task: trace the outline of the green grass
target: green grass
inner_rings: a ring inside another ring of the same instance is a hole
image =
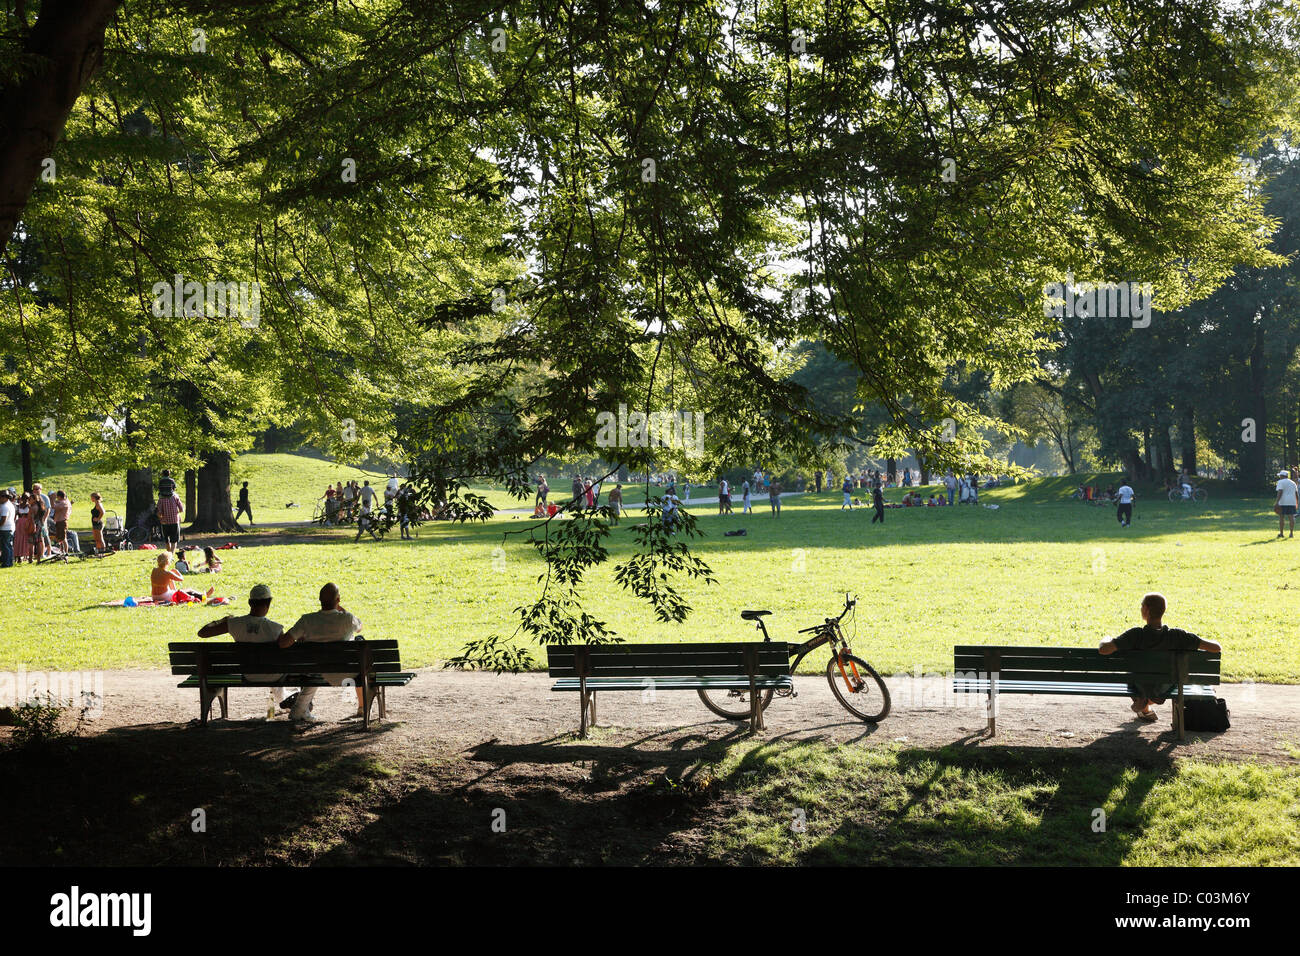
[[[768,608],[771,633],[778,641],[838,610],[845,590],[859,595],[854,647],[887,673],[948,670],[956,642],[1088,646],[1139,622],[1137,606],[1145,590],[1161,590],[1170,601],[1168,622],[1225,643],[1225,679],[1300,682],[1300,648],[1291,636],[1291,594],[1300,584],[1300,542],[1274,540],[1276,522],[1264,501],[1212,501],[1208,507],[1140,501],[1133,527],[1119,529],[1112,509],[1076,503],[1025,503],[1023,485],[984,494],[1002,507],[889,510],[884,527],[869,524],[871,511],[840,512],[837,492],[787,498],[780,521],[769,517],[765,498],[754,516],[719,518],[700,505],[705,538],[694,545],[716,574],[717,584],[687,583],[681,589],[695,610],[685,625],[664,624],[613,582],[613,567],[631,553],[631,521],[625,521],[610,538],[611,561],[589,575],[587,607],[627,641],[747,640],[755,632],[737,618],[741,608]],[[227,553],[219,590],[242,602],[252,584],[269,583],[277,597],[271,615],[286,624],[313,608],[320,583],[334,580],[372,638],[400,638],[405,662],[422,667],[453,656],[471,639],[513,632],[514,608],[535,597],[543,564],[522,536],[502,536],[530,524],[524,517],[501,515],[485,526],[426,525],[417,541],[353,542],[348,532],[321,533],[316,543],[252,547]],[[167,641],[190,638],[217,610],[98,608],[98,601],[147,593],[151,554],[134,552],[86,563],[18,568],[3,572],[6,613],[0,616],[0,667],[163,667]],[[723,529],[746,526],[747,537],[723,538]]]
[[[753,863],[859,865],[1018,865],[1253,866],[1300,864],[1300,768],[1186,760],[1140,768],[1080,752],[1026,749],[986,752],[830,746],[812,741],[795,744],[758,743],[733,747],[720,762],[695,774],[714,788],[736,793],[738,809],[710,837],[709,855],[717,860]]]

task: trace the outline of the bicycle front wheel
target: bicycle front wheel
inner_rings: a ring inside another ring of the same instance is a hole
[[[834,695],[848,711],[865,722],[874,723],[884,719],[890,711],[891,701],[889,692],[883,680],[868,663],[853,655],[842,653],[828,660],[826,676]]]
[[[709,710],[722,718],[730,720],[748,720],[751,716],[752,702],[751,693],[748,689],[740,690],[709,690],[701,689],[697,691],[700,699]],[[765,711],[771,702],[773,695],[773,689],[759,690],[761,708]]]
[[[148,531],[144,527],[136,526],[128,533],[128,538],[133,545],[138,546],[147,542],[149,535]]]
[[[1204,503],[1208,498],[1208,492],[1204,489],[1198,488],[1193,491],[1193,499],[1198,503]]]

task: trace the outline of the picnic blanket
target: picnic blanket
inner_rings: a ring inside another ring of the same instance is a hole
[[[168,601],[155,603],[152,596],[132,597],[135,607],[143,607],[182,606],[188,603],[205,603],[205,606],[223,606],[233,603],[234,596],[214,596],[206,602],[182,602],[178,604]],[[126,598],[100,602],[99,606],[110,607],[126,607]]]

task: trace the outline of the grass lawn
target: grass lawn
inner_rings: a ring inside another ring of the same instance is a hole
[[[695,612],[684,626],[663,624],[613,583],[613,565],[630,553],[632,520],[611,535],[612,561],[589,578],[588,607],[628,641],[745,640],[755,633],[737,618],[741,608],[770,608],[769,626],[778,641],[838,610],[845,590],[859,595],[855,649],[884,672],[947,671],[954,643],[1005,643],[1088,646],[1137,622],[1140,594],[1159,589],[1170,599],[1169,622],[1225,643],[1224,678],[1294,683],[1300,680],[1300,649],[1293,638],[1290,591],[1300,587],[1300,542],[1274,540],[1276,524],[1266,500],[1217,497],[1203,507],[1140,498],[1132,528],[1119,528],[1112,509],[1059,500],[1072,481],[1049,479],[984,493],[981,500],[1001,508],[891,509],[883,526],[870,524],[870,509],[840,512],[837,492],[787,498],[779,521],[769,517],[765,499],[754,516],[719,518],[702,505],[704,538],[696,547],[717,575],[717,584],[683,586]],[[271,616],[287,624],[314,607],[319,584],[334,580],[372,638],[400,638],[408,665],[431,665],[458,652],[468,639],[513,632],[515,607],[534,597],[543,566],[522,535],[503,536],[530,524],[524,517],[501,515],[485,526],[426,525],[416,541],[353,542],[347,532],[321,532],[313,543],[251,547],[227,553],[219,590],[243,602],[250,586],[264,581],[277,595]],[[98,601],[147,593],[151,553],[131,551],[93,562],[11,569],[3,573],[5,613],[0,618],[0,667],[57,668],[165,667],[167,641],[188,638],[218,610],[187,607],[152,609],[99,608]],[[722,530],[744,526],[747,537],[723,538]],[[211,580],[202,575],[193,580],[205,590]]]

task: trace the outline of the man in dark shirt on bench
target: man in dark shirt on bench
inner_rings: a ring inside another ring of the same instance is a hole
[[[1143,598],[1140,609],[1145,626],[1131,628],[1117,637],[1104,639],[1099,645],[1099,652],[1104,655],[1133,650],[1152,650],[1221,652],[1221,646],[1215,642],[1205,640],[1184,630],[1167,627],[1161,623],[1167,602],[1162,594],[1148,592]],[[1130,690],[1134,695],[1132,709],[1141,720],[1154,721],[1159,717],[1151,708],[1152,704],[1164,704],[1168,687],[1143,687],[1130,684]]]

